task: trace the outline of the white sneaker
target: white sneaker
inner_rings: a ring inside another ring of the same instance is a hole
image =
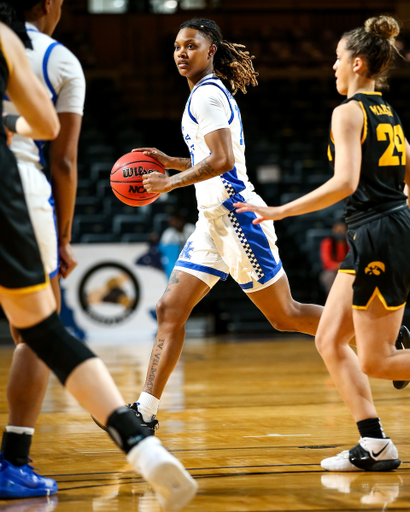
[[[137,445],[128,453],[127,458],[129,462],[152,486],[157,496],[158,501],[163,509],[170,512],[174,512],[179,510],[185,506],[195,495],[197,491],[198,485],[185,469],[181,462],[168,452],[162,445],[159,439],[153,436],[146,438]]]
[[[379,439],[373,438],[361,438],[358,445],[351,449],[344,451],[333,457],[322,460],[321,465],[323,469],[330,471],[341,471],[345,472],[352,471],[389,471],[398,468],[402,462],[398,458],[398,453],[396,448],[390,438]]]

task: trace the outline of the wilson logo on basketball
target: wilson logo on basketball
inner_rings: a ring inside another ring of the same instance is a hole
[[[126,168],[122,169],[123,176],[124,178],[128,178],[134,176],[139,176],[155,172],[155,170],[153,169],[144,169],[144,167],[140,166],[138,167],[134,167]]]
[[[371,262],[365,269],[365,273],[369,275],[375,275],[377,276],[385,272],[385,264],[382,262],[377,261],[375,262]]]

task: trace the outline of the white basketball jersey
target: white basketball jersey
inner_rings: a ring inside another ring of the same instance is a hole
[[[205,213],[208,218],[216,217],[234,209],[233,202],[246,200],[254,189],[247,175],[245,159],[245,146],[243,128],[239,108],[234,98],[219,78],[212,74],[204,77],[192,90],[185,108],[182,120],[182,132],[191,156],[191,164],[195,165],[210,155],[210,151],[205,141],[205,136],[214,131],[228,127],[231,131],[235,164],[233,169],[223,174],[195,184],[197,202],[199,210]]]
[[[65,47],[47,35],[42,33],[32,24],[26,22],[26,28],[32,42],[33,49],[26,49],[26,54],[29,60],[31,67],[36,75],[44,85],[55,106],[58,113],[72,113],[83,115],[85,95],[85,78],[81,65],[76,57]],[[18,161],[35,163],[38,168],[42,168],[45,162],[42,155],[43,141],[37,141],[17,134],[13,136],[11,149],[15,155]],[[3,102],[4,112],[8,114],[18,114],[17,109],[6,95]]]

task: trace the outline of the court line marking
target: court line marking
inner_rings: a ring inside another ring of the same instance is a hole
[[[272,434],[260,435],[242,436],[245,438],[251,438],[270,437],[300,437],[311,436],[311,434],[299,434],[289,435],[285,435],[274,433]]]
[[[245,466],[226,466],[197,468],[191,467],[185,468],[190,471],[214,470],[216,469],[220,470],[227,469],[235,469],[258,468],[269,467],[273,468],[278,467],[310,466],[320,466],[320,463],[296,463],[292,464],[277,464],[267,465]],[[63,477],[83,476],[90,477],[94,475],[130,475],[136,473],[133,471],[128,471],[120,472],[106,472],[86,473],[47,475],[43,475],[50,478]],[[400,467],[400,471],[409,471],[410,468],[404,468]],[[138,478],[143,478],[136,475],[135,477],[130,476],[129,479]],[[402,464],[410,464],[410,461],[403,461]],[[280,474],[280,472],[274,472],[274,474]],[[237,473],[239,475],[246,473]],[[324,470],[323,471],[325,473],[329,473]],[[269,474],[267,473],[260,473],[263,474]]]
[[[262,465],[240,466],[221,466],[215,467],[193,468],[186,468],[187,470],[194,471],[217,469],[241,469],[246,468],[269,467],[283,467],[302,466],[321,465],[317,463],[295,463],[293,464],[278,464]],[[136,472],[131,470],[122,472],[119,471],[115,472],[103,472],[85,473],[65,474],[43,475],[45,476],[54,478],[59,477],[87,476],[100,475],[129,475],[133,479],[132,475]]]
[[[184,453],[203,452],[216,451],[239,450],[260,450],[262,446],[258,445],[253,446],[231,447],[216,447],[212,448],[182,449],[174,449],[169,451],[172,453],[181,453],[186,452]],[[295,449],[300,447],[297,445],[274,445],[272,446],[263,446],[263,450],[273,449],[271,450],[286,449]],[[342,445],[327,445],[331,448],[337,448]]]
[[[194,479],[205,479],[234,477],[247,476],[279,475],[284,474],[292,474],[321,473],[325,471],[290,471],[268,472],[255,472],[233,473],[229,473],[202,475],[192,475]],[[136,477],[135,480],[131,479],[131,481],[123,482],[116,482],[104,484],[81,485],[73,487],[60,488],[60,492],[82,489],[98,487],[107,487],[117,485],[126,485],[138,483],[147,484],[147,483],[144,479]],[[63,481],[58,483],[64,483]]]
[[[233,477],[256,476],[273,475],[296,474],[294,475],[301,474],[326,473],[325,470],[313,470],[309,471],[277,471],[261,472],[253,471],[255,472],[232,473],[211,474],[199,475],[192,475],[194,479],[203,479],[226,478]],[[143,484],[148,484],[144,479],[136,477],[135,479],[127,479],[127,482],[115,482],[108,484],[103,484],[81,485],[73,487],[60,488],[60,492],[77,490],[82,489],[100,487],[107,487],[116,485]],[[350,509],[344,509],[335,509],[333,510],[348,511],[350,510],[355,511],[360,510],[356,508]],[[377,508],[378,509],[369,509],[369,512],[377,512],[381,509]],[[397,510],[408,510],[408,508],[403,509],[399,508]]]

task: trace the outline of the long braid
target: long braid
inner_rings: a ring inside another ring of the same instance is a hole
[[[250,85],[254,86],[258,85],[257,78],[258,74],[254,69],[252,61],[255,58],[249,54],[249,52],[244,50],[245,46],[240,44],[230,42],[223,39],[220,29],[213,20],[196,18],[183,23],[179,28],[190,28],[198,30],[210,38],[217,47],[216,53],[214,57],[214,71],[217,76],[228,81],[232,90],[232,94],[236,94],[239,88],[245,95],[247,91],[246,87]]]
[[[19,36],[26,48],[32,49],[32,45],[25,28],[24,19],[24,9],[28,6],[33,6],[39,1],[35,0],[0,0],[0,20],[14,30],[17,35]]]

